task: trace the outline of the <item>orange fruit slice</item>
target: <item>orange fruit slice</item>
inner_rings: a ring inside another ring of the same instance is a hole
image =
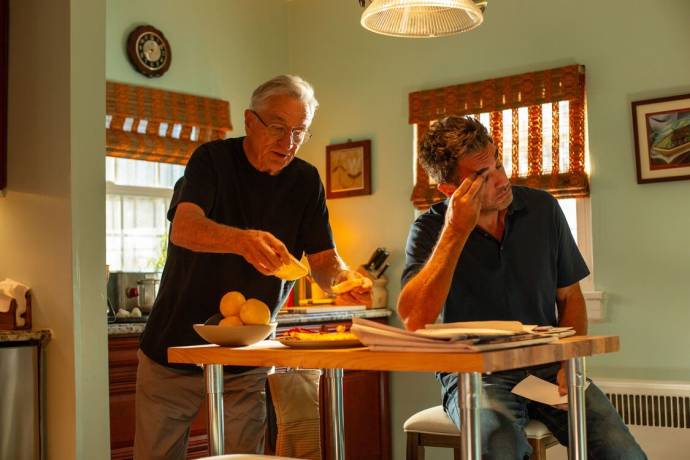
[[[305,276],[308,274],[308,269],[301,262],[297,260],[294,256],[290,255],[290,263],[283,265],[276,270],[273,275],[279,278],[286,280],[296,280]]]
[[[368,278],[362,277],[360,278],[355,278],[346,280],[331,287],[332,292],[338,295],[351,291],[353,289],[361,286],[366,288],[372,286],[372,281]]]

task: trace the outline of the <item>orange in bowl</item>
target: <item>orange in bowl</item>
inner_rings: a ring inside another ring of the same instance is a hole
[[[220,312],[224,317],[235,316],[239,315],[241,306],[245,303],[246,299],[244,295],[237,291],[230,291],[223,296],[220,302]]]
[[[257,299],[250,298],[241,306],[239,314],[242,323],[249,325],[264,325],[269,323],[270,319],[270,311],[267,305],[263,302]]]
[[[218,326],[229,327],[243,326],[244,324],[238,315],[232,315],[224,318],[218,323]]]

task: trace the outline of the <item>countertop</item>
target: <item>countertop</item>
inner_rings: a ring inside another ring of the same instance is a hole
[[[0,330],[0,343],[9,342],[18,342],[37,341],[41,343],[42,345],[49,341],[52,336],[52,330],[48,329],[40,329],[36,330]]]
[[[389,317],[393,312],[386,308],[380,308],[378,309],[372,309],[356,311],[316,313],[314,314],[279,314],[277,320],[279,327],[290,326],[302,324],[341,321],[349,320],[355,317],[368,318],[382,318]],[[109,337],[140,335],[146,326],[143,321],[138,323],[114,323],[108,325],[108,333]]]

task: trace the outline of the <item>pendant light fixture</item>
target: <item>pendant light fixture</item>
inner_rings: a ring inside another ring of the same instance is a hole
[[[361,19],[361,25],[366,29],[375,33],[398,37],[424,38],[441,37],[471,30],[479,26],[483,21],[483,13],[487,2],[480,0],[373,0],[363,13]]]

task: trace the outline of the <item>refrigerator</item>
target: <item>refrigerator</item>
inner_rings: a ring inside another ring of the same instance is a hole
[[[40,460],[40,391],[39,372],[40,368],[39,351],[39,345],[34,343],[0,342],[0,459],[25,460]]]

